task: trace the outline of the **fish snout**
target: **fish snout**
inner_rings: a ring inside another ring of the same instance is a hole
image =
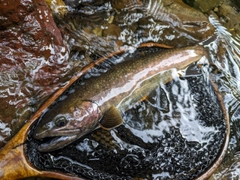
[[[41,134],[37,133],[34,132],[33,134],[33,138],[38,140],[42,139],[42,138]]]
[[[33,138],[38,140],[43,139],[43,138],[52,136],[55,133],[51,133],[55,130],[53,130],[54,124],[51,120],[50,122],[42,124],[39,124],[35,129],[33,132]]]
[[[39,140],[45,138],[48,133],[45,132],[47,131],[41,131],[40,129],[36,129],[33,134],[34,135],[32,135],[34,139]]]

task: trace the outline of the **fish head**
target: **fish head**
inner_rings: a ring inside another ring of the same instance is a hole
[[[43,140],[43,142],[45,138],[52,138],[51,140],[40,145],[41,151],[50,151],[54,150],[59,149],[67,145],[89,132],[93,130],[97,127],[100,117],[100,110],[96,104],[89,101],[83,101],[80,105],[71,107],[67,109],[59,106],[63,104],[58,104],[47,112],[42,118],[40,122],[33,133],[33,138],[39,140]]]
[[[52,116],[48,117],[47,118],[48,114],[45,115],[42,120],[37,127],[33,134],[33,137],[36,139],[42,139],[48,137],[61,136],[77,134],[81,131],[80,130],[76,125],[80,123],[80,119],[74,119],[74,118],[70,113],[66,113],[64,114],[58,114],[54,117],[52,119]]]

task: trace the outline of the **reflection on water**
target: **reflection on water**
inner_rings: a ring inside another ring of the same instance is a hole
[[[67,6],[70,11],[66,17],[60,23],[65,33],[69,32],[69,44],[71,44],[73,49],[86,50],[86,54],[96,54],[103,56],[114,51],[118,48],[129,47],[137,47],[142,43],[152,41],[166,44],[170,46],[178,47],[196,44],[197,42],[202,41],[212,36],[214,29],[205,16],[201,12],[187,6],[183,3],[178,2],[174,3],[166,0],[156,0],[134,1],[129,1],[110,1],[98,2],[94,1],[89,3],[80,1],[67,1]],[[112,46],[108,46],[110,42]]]
[[[64,76],[69,73],[69,67],[67,62],[68,56],[68,52],[66,47],[62,42],[62,38],[60,32],[54,23],[53,18],[50,14],[50,10],[44,5],[40,6],[34,2],[26,0],[20,1],[1,1],[1,9],[5,10],[0,12],[1,19],[0,32],[0,99],[1,103],[0,112],[0,120],[1,124],[0,131],[0,148],[16,133],[29,118],[44,99],[54,92],[62,82],[59,78]]]
[[[193,37],[197,30],[189,31],[193,26],[189,29],[183,24],[184,20],[188,20],[185,15],[190,13],[182,14],[170,9],[166,9],[171,5],[165,6],[167,1],[156,0],[156,1],[131,1],[130,6],[121,6],[118,4],[107,3],[102,6],[98,4],[98,7],[108,7],[108,11],[101,11],[105,8],[93,9],[104,18],[104,13],[110,15],[109,18],[101,19],[104,25],[99,25],[100,29],[95,27],[88,26],[88,31],[79,31],[79,25],[77,21],[73,21],[73,26],[78,33],[78,38],[72,39],[79,41],[72,46],[76,48],[80,48],[84,41],[97,47],[94,43],[100,36],[102,41],[112,42],[112,48],[106,50],[102,49],[96,53],[97,48],[90,50],[92,54],[97,54],[101,56],[112,51],[112,49],[116,49],[120,46],[138,46],[140,43],[149,41],[160,42],[164,41],[166,44],[183,46],[203,40],[197,36]],[[234,170],[238,162],[232,165],[232,169],[228,171],[227,167],[231,165],[234,160],[238,161],[237,159],[238,155],[233,155],[238,151],[239,138],[240,134],[239,127],[239,83],[239,36],[232,37],[231,33],[224,27],[213,16],[209,16],[209,20],[216,30],[215,33],[217,38],[212,43],[205,45],[210,54],[210,61],[216,66],[212,68],[211,76],[218,85],[220,91],[224,97],[225,105],[228,111],[231,122],[231,135],[228,154],[217,172],[212,178],[219,179],[222,174],[218,171],[222,171],[225,177],[230,176],[226,174],[234,174]],[[148,115],[152,118],[160,117],[158,113],[153,113],[150,109],[155,107],[149,105],[157,104],[158,109],[166,113],[170,111],[168,101],[161,102],[161,107],[157,100],[153,103],[149,102],[144,104],[139,105],[140,110],[135,107],[136,114],[139,114],[140,118],[135,118],[135,123],[126,120],[129,124],[125,125],[135,137],[137,136],[140,144],[157,142],[156,134],[153,128],[163,130],[170,125],[178,129],[182,137],[186,137],[189,140],[193,140],[198,141],[206,139],[203,133],[196,134],[197,130],[193,128],[202,126],[196,126],[195,121],[186,121],[183,115],[179,115],[179,112],[174,113],[175,116],[182,119],[186,126],[178,124],[178,121],[170,120],[169,115],[165,116],[166,120],[158,123],[142,122],[141,117],[148,119]],[[194,117],[194,111],[185,107],[180,110],[189,110],[190,114],[185,115],[185,117]],[[197,28],[200,24],[206,21],[192,18]],[[112,34],[110,30],[112,28],[109,24],[118,29],[118,34]],[[83,150],[90,141],[85,141],[85,144],[79,144],[79,150]],[[130,159],[137,164],[136,156],[127,156],[126,159]],[[162,91],[161,87],[157,93],[163,98],[167,96],[161,96]],[[113,130],[111,135],[117,138],[116,132]],[[72,10],[73,13],[79,5],[78,3]],[[87,41],[82,40],[81,35],[82,33]],[[211,128],[205,128],[206,132],[210,132]],[[93,21],[97,18],[92,15],[91,20]],[[95,141],[92,148],[98,145]],[[87,14],[84,9],[80,12]],[[142,131],[145,128],[149,128],[149,130]],[[88,10],[88,4],[84,7]],[[205,28],[201,26],[200,31]],[[70,3],[68,7],[73,7]],[[162,176],[167,175],[163,173]],[[234,156],[233,160],[230,159]],[[104,42],[102,47],[104,47]],[[216,68],[218,72],[216,73]]]
[[[11,129],[11,134],[0,131],[0,137],[5,139],[0,146],[4,145],[22,126],[30,117],[47,97],[57,90],[60,86],[71,78],[73,74],[80,71],[82,67],[99,58],[107,55],[120,49],[130,48],[134,49],[144,42],[154,42],[163,43],[169,46],[180,47],[195,44],[212,36],[214,29],[203,14],[196,10],[192,9],[181,3],[174,4],[165,0],[146,0],[142,1],[138,0],[116,1],[109,0],[93,1],[65,0],[66,8],[63,7],[63,1],[51,1],[50,7],[54,13],[61,12],[63,16],[55,15],[55,24],[49,9],[44,5],[39,6],[33,1],[23,0],[18,2],[21,7],[13,3],[15,8],[8,10],[12,13],[2,15],[4,20],[9,18],[9,22],[2,20],[0,46],[1,51],[0,78],[0,97],[2,104],[0,118],[1,122]],[[17,23],[7,15],[16,14],[16,19],[22,20]],[[188,15],[183,13],[178,8],[185,10]],[[9,2],[7,1],[2,4],[7,6]]]
[[[176,178],[183,179],[195,177],[209,166],[218,152],[223,139],[223,134],[225,125],[215,98],[208,80],[208,69],[200,76],[177,79],[167,85],[163,85],[156,90],[148,97],[148,101],[141,102],[124,114],[125,124],[110,132],[98,130],[61,151],[44,154],[36,152],[35,157],[40,158],[38,162],[31,160],[39,168],[55,169],[76,174],[88,178],[96,178],[100,179],[121,177],[158,178]],[[64,22],[68,22],[59,25],[67,32],[66,39],[71,49],[70,59],[76,66],[82,63],[86,64],[95,59],[99,58],[124,47],[137,47],[141,43],[150,41],[161,42],[175,46],[185,46],[197,43],[210,37],[213,33],[212,28],[207,19],[200,12],[187,8],[188,13],[177,12],[179,6],[183,9],[184,5],[174,6],[167,1],[155,0],[151,1],[132,1],[127,5],[110,2],[101,2],[91,1],[92,4],[73,1],[66,1],[69,11]],[[210,16],[209,20],[216,29],[216,39],[205,47],[210,51],[210,59],[219,72],[214,75],[214,71],[210,74],[219,87],[222,94],[232,122],[232,132],[228,155],[230,159],[237,150],[238,137],[240,133],[234,124],[238,124],[238,102],[239,94],[238,90],[239,68],[239,61],[238,36],[234,39],[231,35],[215,18]],[[229,161],[225,160],[221,166],[225,167]],[[34,142],[29,149],[36,148]],[[214,177],[219,180],[217,173]],[[85,24],[87,17],[89,21]]]
[[[239,109],[240,86],[239,82],[240,78],[240,73],[239,69],[240,61],[240,42],[239,35],[237,35],[234,38],[231,33],[223,26],[221,24],[214,16],[210,15],[209,19],[216,29],[217,38],[214,42],[210,43],[207,47],[211,53],[211,57],[212,61],[217,68],[220,73],[213,75],[217,83],[221,92],[224,96],[225,105],[228,110],[229,115],[230,119],[231,129],[230,144],[229,142],[228,152],[224,160],[218,169],[213,175],[210,179],[232,179],[239,178],[238,165],[240,161],[238,154],[239,148],[239,135],[240,131],[239,127],[240,113],[239,115],[240,107]]]
[[[13,39],[7,41],[1,40],[1,50],[0,97],[2,102],[0,119],[1,143],[6,141],[16,132],[11,133],[13,128],[19,129],[35,109],[40,100],[46,97],[53,92],[74,73],[90,62],[122,48],[131,47],[133,51],[142,43],[150,41],[162,43],[172,46],[186,46],[198,43],[212,36],[215,27],[217,39],[206,46],[210,53],[210,59],[215,66],[210,74],[219,87],[220,92],[224,95],[224,100],[231,122],[231,136],[228,154],[219,169],[212,178],[219,179],[223,177],[238,177],[239,151],[240,125],[239,103],[240,99],[239,84],[240,75],[239,70],[239,35],[233,36],[211,15],[209,19],[214,28],[209,23],[206,17],[198,11],[185,6],[179,2],[173,3],[164,0],[126,1],[131,4],[126,4],[119,1],[81,1],[65,0],[69,13],[61,20],[56,20],[63,34],[63,38],[67,46],[54,46],[50,41],[47,45],[33,39],[36,33],[43,31],[36,22],[32,14],[24,17],[25,25],[32,25],[31,29],[25,29],[21,35],[20,27],[5,29],[2,36],[9,34]],[[125,124],[110,133],[97,131],[76,144],[77,153],[84,152],[88,158],[83,163],[88,160],[93,164],[99,162],[98,167],[110,161],[112,157],[119,158],[115,155],[117,150],[125,155],[119,162],[114,173],[122,175],[120,170],[126,170],[125,176],[136,173],[135,167],[143,166],[140,168],[153,167],[148,171],[153,171],[154,177],[176,176],[168,172],[174,171],[181,176],[186,171],[191,171],[190,167],[194,167],[205,163],[205,159],[193,159],[190,163],[183,153],[188,152],[190,157],[203,157],[207,154],[210,158],[215,155],[217,147],[213,139],[222,129],[222,120],[210,127],[204,115],[199,114],[202,110],[197,111],[198,104],[201,99],[202,94],[197,94],[211,87],[207,83],[195,90],[196,94],[192,95],[190,91],[192,84],[181,78],[171,83],[170,87],[163,85],[153,93],[147,102],[141,102],[125,114]],[[87,177],[93,177],[91,165],[85,165],[71,160],[67,157],[57,156],[50,154],[45,154],[40,159],[47,168],[53,169],[61,166],[60,170],[82,174]],[[213,122],[217,121],[215,110],[206,102],[211,103],[209,99],[204,102],[209,108],[205,109]],[[43,14],[47,11],[36,11],[43,17],[49,15]],[[54,160],[54,166],[49,162],[44,161],[45,155],[47,160]],[[159,154],[163,154],[169,157],[164,160]],[[30,1],[22,0],[23,4],[29,5]],[[156,173],[160,169],[165,169],[160,175]],[[159,144],[167,145],[160,149]],[[179,167],[182,160],[185,166]],[[18,48],[19,44],[23,44],[23,48]],[[25,47],[33,47],[30,51]],[[73,169],[68,170],[70,164]],[[134,141],[134,146],[129,135]],[[203,151],[198,151],[201,147]],[[197,152],[200,156],[195,156]],[[102,157],[106,158],[101,161]],[[176,164],[175,168],[172,164]]]

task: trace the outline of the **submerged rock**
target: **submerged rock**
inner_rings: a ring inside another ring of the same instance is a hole
[[[221,0],[183,0],[183,1],[192,6],[196,8],[201,10],[203,12],[207,12],[212,9],[218,5],[223,1]]]

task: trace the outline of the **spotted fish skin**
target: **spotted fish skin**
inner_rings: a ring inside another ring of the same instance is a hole
[[[96,77],[92,77],[84,81],[84,85],[77,87],[73,93],[68,95],[68,97],[56,105],[45,114],[33,134],[34,139],[42,139],[48,137],[55,137],[48,142],[40,144],[38,150],[46,152],[62,148],[76,140],[100,126],[106,129],[110,129],[115,127],[122,123],[122,119],[119,111],[125,111],[130,104],[134,104],[140,100],[152,90],[158,86],[160,81],[164,83],[168,82],[173,78],[171,70],[174,68],[178,70],[183,69],[207,55],[206,50],[201,46],[192,46],[190,47],[180,48],[153,53],[148,56],[145,56],[120,63],[114,66],[108,71]]]

